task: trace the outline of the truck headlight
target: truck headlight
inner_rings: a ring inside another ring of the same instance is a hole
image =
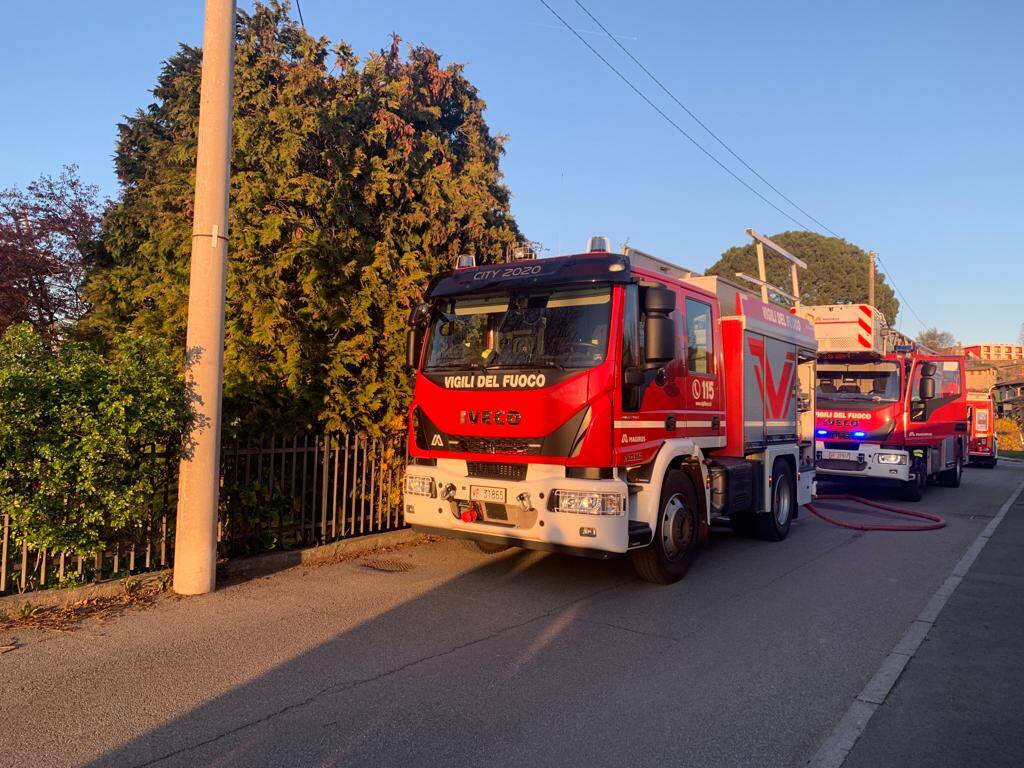
[[[433,477],[412,475],[407,474],[405,480],[405,493],[419,496],[434,497],[434,486]]]
[[[555,490],[555,512],[562,512],[595,515],[621,515],[624,510],[624,500],[622,494],[566,490]]]
[[[906,454],[900,453],[880,453],[875,456],[878,463],[887,464],[907,464],[907,458]]]

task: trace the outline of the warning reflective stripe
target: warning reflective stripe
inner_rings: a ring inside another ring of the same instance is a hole
[[[767,420],[763,421],[759,420],[744,421],[744,426],[751,427],[761,426],[776,427],[795,426],[795,421],[777,420]]]

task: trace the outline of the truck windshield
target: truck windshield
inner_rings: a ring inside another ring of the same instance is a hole
[[[541,289],[484,296],[468,296],[445,300],[438,305],[430,329],[424,370],[487,369],[552,367],[561,368],[586,368],[598,365],[605,359],[610,324],[611,290],[609,286],[589,286],[584,288]]]
[[[894,402],[900,399],[899,368],[896,362],[839,364],[835,363],[819,362],[817,368],[818,379],[817,394],[819,399],[828,400],[852,400],[880,402]]]

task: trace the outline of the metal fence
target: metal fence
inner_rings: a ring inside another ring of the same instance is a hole
[[[221,557],[239,557],[277,549],[292,549],[404,527],[400,496],[405,447],[401,439],[374,439],[363,434],[341,432],[292,434],[231,441],[222,446],[221,500],[218,527],[218,547]],[[115,578],[170,566],[173,554],[174,518],[177,501],[177,466],[167,461],[163,484],[152,500],[147,523],[131,537],[107,546],[88,557],[34,547],[19,537],[7,513],[3,515],[0,549],[0,595]]]

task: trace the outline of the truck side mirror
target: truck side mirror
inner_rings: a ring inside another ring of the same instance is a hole
[[[936,395],[936,382],[934,376],[927,376],[923,375],[920,381],[919,388],[919,399],[923,401],[928,401],[934,399]]]
[[[648,366],[658,367],[672,361],[675,357],[676,340],[675,335],[675,323],[671,318],[663,315],[648,315],[645,322],[645,361]]]
[[[634,387],[640,386],[644,383],[645,379],[642,371],[635,367],[627,367],[623,373],[623,382],[625,386]]]
[[[675,308],[676,295],[669,288],[649,287],[644,290],[644,304],[645,320],[644,324],[645,342],[645,363],[647,367],[659,367],[673,360],[676,354],[676,332],[675,323],[670,314]]]
[[[410,328],[407,333],[406,366],[415,371],[418,365],[421,349],[421,341],[422,337],[418,332],[418,328]]]
[[[672,290],[665,288],[652,286],[644,289],[644,312],[647,314],[656,314],[667,315],[674,311],[676,304],[676,298],[675,294]]]
[[[411,310],[409,318],[409,329],[407,333],[406,364],[413,372],[417,369],[422,349],[423,336],[422,331],[430,319],[431,311],[430,305],[426,303],[419,303]]]

